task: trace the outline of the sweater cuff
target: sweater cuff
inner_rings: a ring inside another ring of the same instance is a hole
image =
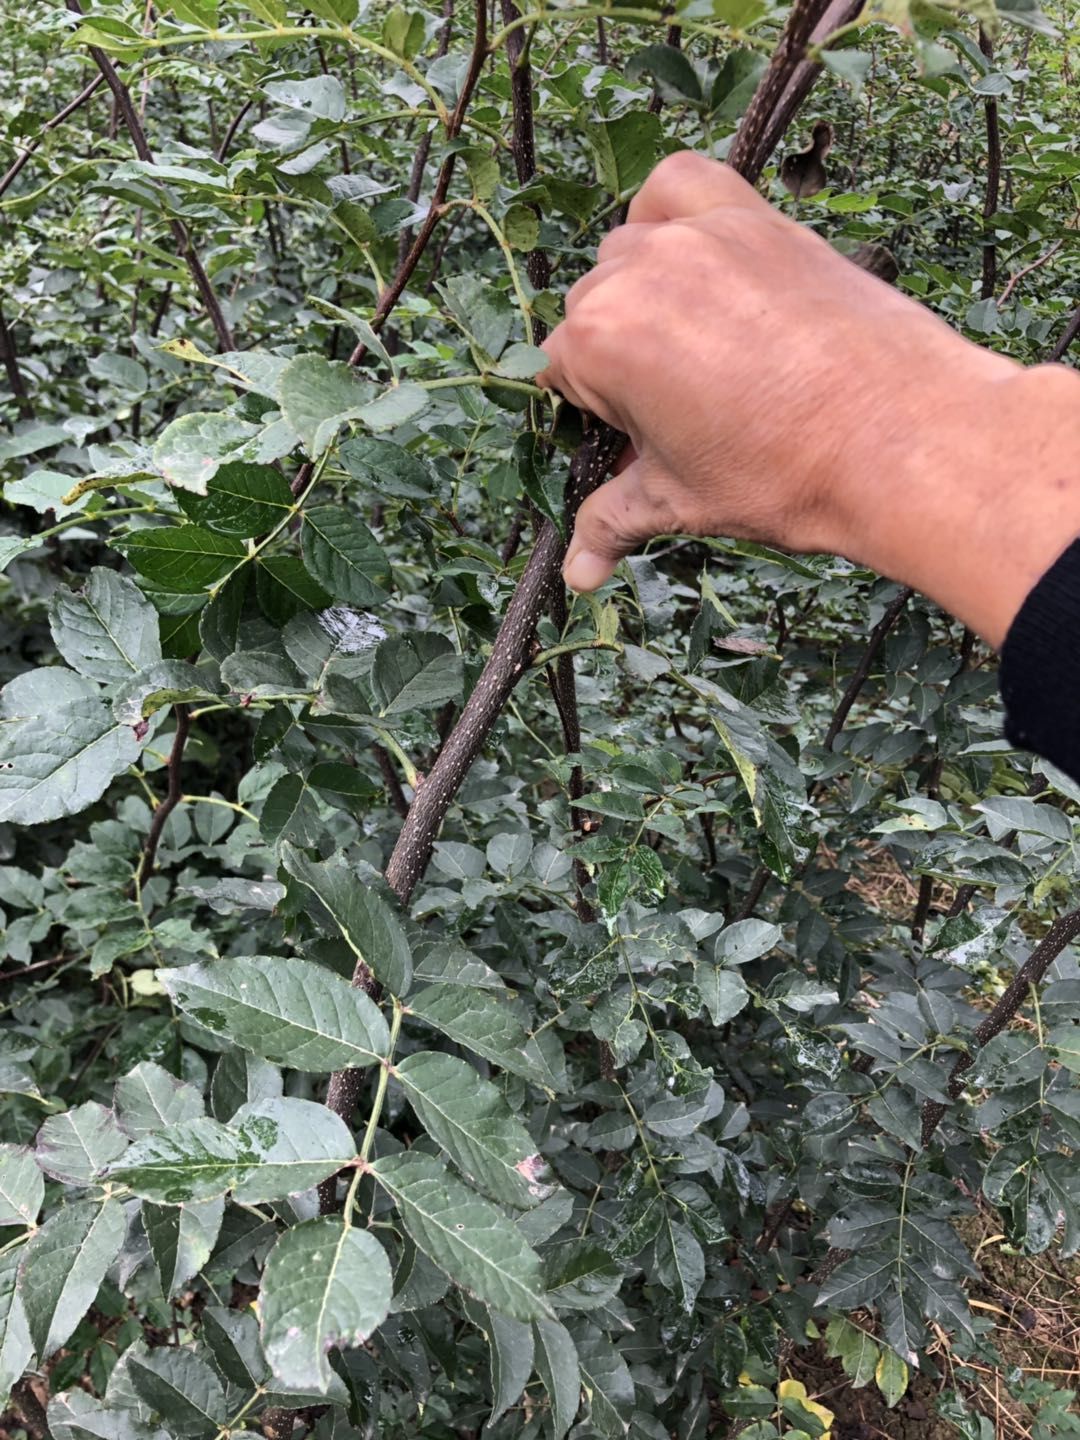
[[[1074,541],[1035,585],[1012,622],[1001,651],[999,682],[1005,709],[1005,734],[1012,745],[1037,753],[1080,782],[1080,540]]]

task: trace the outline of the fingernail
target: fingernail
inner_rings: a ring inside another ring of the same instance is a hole
[[[608,579],[611,572],[610,563],[602,557],[585,549],[571,545],[563,567],[563,578],[568,587],[578,593],[586,593],[594,591]]]

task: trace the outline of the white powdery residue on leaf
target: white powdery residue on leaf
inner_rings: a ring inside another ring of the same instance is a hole
[[[334,641],[337,648],[345,654],[358,654],[374,646],[387,637],[387,632],[375,616],[369,612],[360,612],[340,604],[320,612],[318,618],[324,630]]]

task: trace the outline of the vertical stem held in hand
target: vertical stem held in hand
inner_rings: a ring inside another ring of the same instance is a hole
[[[566,547],[555,525],[546,521],[509,605],[485,667],[435,765],[414,799],[387,868],[386,878],[402,903],[407,904],[427,865],[433,845],[447,810],[515,685],[527,669],[536,623],[555,583]],[[605,425],[592,428],[573,459],[566,511],[570,526],[582,501],[603,482],[625,439]]]
[[[535,177],[535,144],[532,77],[524,31],[518,28],[507,36],[507,54],[510,67],[513,123],[513,151],[518,182],[522,186],[528,185]],[[560,720],[566,754],[578,754],[581,740],[573,654],[564,654],[546,670],[547,678]],[[537,247],[527,256],[526,267],[530,282],[536,290],[545,289],[550,282],[551,270],[549,256]],[[585,792],[581,765],[574,765],[570,780],[571,822],[580,835],[584,833],[586,814],[572,803]],[[593,909],[583,894],[589,877],[583,864],[575,860],[574,869],[577,898],[575,907],[580,918],[587,923],[596,918]],[[568,622],[564,587],[557,576],[553,580],[551,595],[551,616],[561,634]],[[502,0],[503,24],[511,24],[521,14],[514,0]],[[533,341],[540,344],[546,332],[543,322],[533,317]],[[567,516],[567,526],[572,528],[572,517]]]

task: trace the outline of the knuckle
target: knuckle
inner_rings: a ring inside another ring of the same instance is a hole
[[[706,171],[715,169],[715,163],[689,150],[679,150],[663,158],[654,169],[650,177],[661,183],[680,184]]]

